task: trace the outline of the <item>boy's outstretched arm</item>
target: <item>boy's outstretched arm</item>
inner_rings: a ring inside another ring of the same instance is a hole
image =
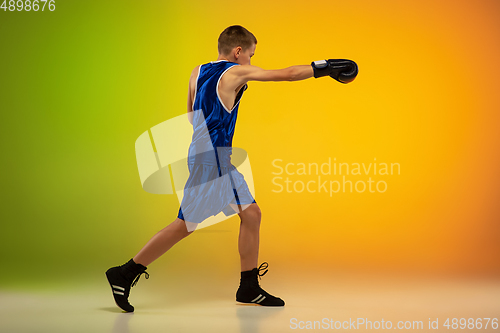
[[[298,65],[276,70],[265,70],[259,67],[250,65],[242,65],[235,69],[234,74],[240,77],[241,82],[256,81],[295,81],[302,80],[313,77],[314,73],[311,65]]]
[[[312,61],[311,65],[298,65],[276,70],[265,70],[256,66],[248,65],[237,66],[231,73],[236,76],[236,80],[238,84],[243,84],[249,81],[295,81],[302,80],[313,77],[317,78],[325,76],[329,76],[342,83],[348,83],[354,80],[358,72],[358,68],[356,63],[350,60],[340,59],[331,59],[327,60]]]

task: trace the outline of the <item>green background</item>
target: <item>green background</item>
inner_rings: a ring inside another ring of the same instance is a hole
[[[197,54],[182,52],[190,43],[179,31],[194,29],[185,18],[189,10],[178,3],[163,2],[99,1],[58,1],[54,12],[0,12],[1,52],[0,99],[1,103],[2,199],[0,243],[1,263],[0,285],[25,288],[59,285],[78,277],[84,279],[100,278],[106,268],[126,261],[157,231],[173,220],[177,214],[178,202],[174,196],[151,195],[143,190],[138,176],[134,145],[138,136],[151,127],[174,116],[186,112],[187,85],[191,69],[197,61]],[[185,245],[184,254],[189,255],[190,247]]]

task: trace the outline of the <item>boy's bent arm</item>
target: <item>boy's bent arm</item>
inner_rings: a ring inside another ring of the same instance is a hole
[[[188,121],[192,124],[193,124],[193,115],[192,104],[193,104],[191,96],[191,89],[189,89],[188,93],[187,110]]]
[[[193,70],[190,77],[189,84],[188,94],[187,105],[187,110],[188,120],[192,125],[193,123],[193,109],[194,99],[193,101],[194,96],[194,92],[196,89],[196,78],[198,74],[198,71],[200,66],[196,66]]]

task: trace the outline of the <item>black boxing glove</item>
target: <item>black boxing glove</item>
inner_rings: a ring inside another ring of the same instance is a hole
[[[328,60],[323,60],[315,61],[311,63],[314,71],[314,77],[317,78],[329,75],[334,79],[342,83],[348,83],[354,80],[358,73],[358,69],[357,65],[354,61],[343,59],[330,59]]]

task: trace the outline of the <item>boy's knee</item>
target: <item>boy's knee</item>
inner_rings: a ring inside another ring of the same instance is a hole
[[[260,221],[261,218],[261,214],[262,216],[260,208],[257,204],[253,204],[250,206],[254,206],[255,213],[258,217]]]
[[[244,209],[240,215],[243,218],[251,218],[252,220],[256,220],[260,222],[261,218],[261,211],[259,207],[256,203],[252,203],[254,204],[250,204],[246,209]]]

